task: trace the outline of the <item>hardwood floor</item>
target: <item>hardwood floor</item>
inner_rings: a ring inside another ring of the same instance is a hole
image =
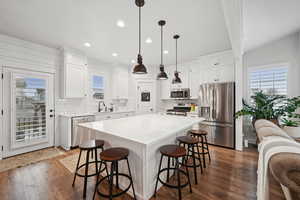
[[[248,150],[241,152],[215,147],[211,147],[211,152],[212,160],[202,175],[198,177],[198,185],[193,185],[194,181],[192,175],[191,178],[193,189],[193,193],[189,193],[188,188],[183,189],[183,199],[194,200],[256,200],[256,181],[257,161],[258,155],[255,149]],[[81,178],[77,178],[75,188],[72,187],[73,174],[68,171],[58,160],[77,151],[75,150],[61,156],[24,167],[15,169],[0,173],[0,200],[7,200],[71,200],[82,199],[83,182]],[[157,197],[150,200],[161,199],[167,200],[172,199],[177,199],[177,191],[173,189],[163,187],[158,191]],[[284,199],[279,185],[273,180],[271,180],[271,200],[278,200]],[[87,199],[92,199],[95,179],[91,178],[88,183],[87,195]],[[131,199],[128,194],[116,199]]]

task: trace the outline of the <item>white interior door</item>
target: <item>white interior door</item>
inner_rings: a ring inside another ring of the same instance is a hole
[[[20,70],[4,67],[3,72],[4,76],[3,81],[3,109],[4,113],[3,118],[3,129],[4,147],[3,156],[7,157],[47,147],[53,146],[54,142],[54,89],[53,74],[43,73],[24,70]]]
[[[155,101],[154,82],[152,81],[138,81],[137,84],[137,109],[136,109],[138,114],[145,114],[154,112],[155,105]]]

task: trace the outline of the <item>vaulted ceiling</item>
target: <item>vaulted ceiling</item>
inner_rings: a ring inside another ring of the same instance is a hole
[[[125,64],[131,64],[131,60],[136,60],[136,56],[138,49],[138,9],[135,5],[134,0],[52,0],[48,1],[36,0],[0,0],[0,33],[6,34],[52,47],[68,46],[85,51],[88,55],[102,60],[106,62],[119,62]],[[165,49],[170,52],[164,56],[167,65],[175,62],[175,42],[171,37],[177,33],[181,35],[179,42],[179,61],[186,61],[191,60],[201,55],[224,50],[231,48],[220,1],[216,0],[146,0],[146,4],[142,9],[142,53],[145,64],[159,64],[160,60],[160,29],[157,23],[160,19],[164,19],[168,22],[165,27]],[[124,29],[115,25],[118,20],[122,20],[126,23]],[[146,44],[145,41],[149,37],[154,41],[150,44]],[[84,46],[85,41],[91,44],[89,48]],[[117,53],[118,57],[113,57],[111,53]]]
[[[300,30],[300,0],[243,0],[244,38],[244,42],[245,52],[255,48],[283,37]]]

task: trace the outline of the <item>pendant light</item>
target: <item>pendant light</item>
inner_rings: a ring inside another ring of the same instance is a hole
[[[143,0],[135,0],[135,4],[139,7],[139,52],[137,58],[137,64],[138,65],[134,66],[133,73],[136,74],[146,74],[147,72],[147,70],[144,64],[143,63],[143,59],[141,55],[141,7],[143,7],[145,3],[145,1]]]
[[[162,20],[161,19],[158,23],[160,27],[161,25],[161,57],[160,72],[157,77],[158,80],[164,80],[168,79],[168,77],[165,71],[164,72],[163,57],[163,27],[166,23],[166,21]]]
[[[173,80],[172,79],[172,84],[178,84],[182,83],[181,79],[179,77],[179,73],[177,69],[177,42],[180,36],[178,35],[174,35],[173,39],[174,38],[176,42],[176,69],[174,73],[174,77],[175,76]]]

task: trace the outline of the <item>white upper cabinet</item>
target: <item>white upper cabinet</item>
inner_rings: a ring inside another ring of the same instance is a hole
[[[204,83],[225,82],[235,81],[234,72],[234,59],[233,55],[231,51],[227,51],[218,53],[200,57],[200,58],[194,61],[189,63],[181,64],[178,66],[179,76],[183,82],[180,84],[172,84],[172,80],[174,77],[175,66],[169,66],[165,68],[165,70],[170,78],[166,81],[161,81],[161,99],[169,99],[171,89],[178,88],[190,88],[191,96],[192,100],[198,98],[198,93],[200,85]]]
[[[84,55],[74,51],[65,49],[63,52],[63,56],[62,75],[61,77],[62,81],[62,98],[82,98],[86,97],[87,93],[87,60],[85,56]]]
[[[129,78],[128,68],[119,66],[115,66],[112,72],[112,98],[115,99],[128,99],[128,83],[129,81],[128,76]]]

